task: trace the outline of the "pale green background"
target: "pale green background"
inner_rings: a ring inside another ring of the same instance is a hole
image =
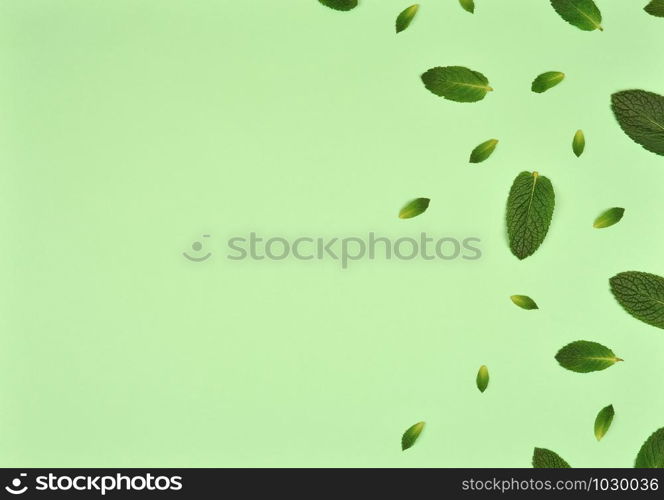
[[[311,0],[1,0],[0,5],[0,206],[2,234],[0,336],[0,466],[412,466],[529,467],[533,446],[552,448],[576,467],[630,466],[645,437],[664,424],[664,400],[661,387],[664,333],[627,316],[607,290],[610,275],[632,269],[664,274],[662,230],[664,159],[635,145],[619,129],[608,106],[612,91],[638,87],[664,94],[664,20],[647,15],[638,1],[601,0],[605,32],[583,32],[562,21],[545,0],[478,0],[475,16],[462,11],[456,0],[426,0],[408,31],[394,34],[394,18],[408,3],[394,0],[364,0],[354,12],[335,12]],[[484,255],[480,261],[361,261],[342,272],[337,262],[228,262],[224,238],[254,230],[266,235],[363,236],[370,230],[396,237],[428,232],[443,236],[480,236]],[[558,199],[548,239],[533,257],[519,262],[507,249],[503,219],[507,192],[518,171],[535,169],[552,179]],[[438,98],[424,89],[418,75],[436,65],[464,65],[484,73],[496,90],[479,103],[463,105]],[[602,342],[627,361],[602,372],[583,375],[563,370],[552,357],[561,346],[579,338]],[[530,92],[531,79],[546,70],[564,70],[567,80],[543,95]],[[180,253],[207,232],[214,257],[201,265],[186,261]],[[614,425],[600,444],[591,429],[597,411],[612,402],[617,410]],[[418,219],[400,220],[395,215],[404,202],[419,195],[432,198],[430,210]],[[590,227],[597,213],[613,205],[628,209],[620,225],[601,231]],[[471,167],[466,158],[476,144],[494,136],[501,142],[488,162]],[[420,419],[428,422],[419,442],[405,454],[400,451],[401,432]],[[533,296],[542,308],[532,313],[518,309],[508,299],[515,292]],[[587,151],[579,160],[571,154],[571,137],[579,127],[587,133]],[[488,364],[492,379],[484,395],[474,387],[479,365]]]

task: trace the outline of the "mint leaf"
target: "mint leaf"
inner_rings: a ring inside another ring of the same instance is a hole
[[[418,422],[407,429],[404,433],[402,437],[402,451],[406,450],[414,445],[422,431],[425,425],[425,422]]]
[[[653,0],[643,9],[648,13],[654,16],[660,17],[664,17],[664,0]]]
[[[596,29],[603,31],[601,24],[602,18],[601,13],[597,7],[593,0],[550,0],[553,7],[560,16],[566,21],[584,31],[592,31]]]
[[[634,141],[647,150],[664,156],[664,97],[655,93],[636,89],[614,93],[611,98],[613,112],[622,130]]]
[[[516,177],[511,188],[507,203],[506,220],[511,252],[521,260],[533,254],[543,242],[548,231],[554,210],[555,198],[553,187],[548,178],[541,176],[536,172],[531,172],[524,171]]]
[[[482,73],[460,66],[448,66],[431,68],[421,75],[421,79],[428,90],[437,95],[456,102],[475,102],[484,98],[487,92],[494,89],[488,85],[488,80]]]
[[[538,309],[538,307],[534,300],[527,296],[523,295],[512,295],[510,298],[515,305],[524,309],[529,310],[533,310]]]
[[[474,0],[459,0],[459,2],[462,8],[468,12],[473,13],[474,13],[474,8],[475,8],[474,4]]]
[[[396,20],[396,32],[398,33],[406,29],[411,23],[417,12],[419,8],[419,4],[415,4],[409,7],[408,7],[401,12],[398,16]]]
[[[538,93],[542,93],[551,88],[559,84],[565,78],[565,74],[561,72],[557,71],[548,71],[550,72],[545,72],[537,76],[533,81],[531,85],[531,91]]]
[[[609,227],[619,222],[622,218],[626,209],[618,207],[614,207],[605,211],[599,216],[595,220],[593,224],[593,228],[604,228]]]
[[[618,303],[633,317],[650,325],[660,328],[664,328],[664,278],[656,275],[643,272],[630,271],[619,273],[610,279],[611,290]]]
[[[430,198],[418,198],[413,200],[408,203],[400,210],[399,214],[399,218],[406,219],[412,218],[417,216],[421,214],[426,211],[428,207],[430,202]]]
[[[637,455],[634,467],[637,468],[664,468],[664,428],[661,428],[656,431],[644,442]]]
[[[577,130],[574,136],[572,144],[572,148],[574,153],[579,158],[583,152],[585,148],[585,138],[584,134],[582,130]]]
[[[575,341],[565,346],[556,354],[555,358],[561,366],[569,370],[580,373],[586,373],[603,370],[613,365],[617,362],[623,360],[616,357],[612,350],[598,343],[589,341]]]
[[[535,448],[534,451],[532,461],[533,468],[572,468],[569,464],[557,454],[550,450],[542,448]]]
[[[597,440],[600,441],[609,429],[613,420],[615,414],[614,409],[612,405],[609,405],[601,409],[596,417],[594,425],[594,433]]]
[[[471,153],[469,161],[471,163],[478,163],[482,162],[488,158],[492,154],[496,147],[499,141],[496,139],[491,139],[482,143],[475,147]]]
[[[330,8],[341,11],[349,11],[358,6],[358,0],[319,0],[320,3]]]
[[[482,365],[479,369],[476,379],[476,383],[479,390],[483,393],[488,386],[489,382],[489,374],[487,365]]]

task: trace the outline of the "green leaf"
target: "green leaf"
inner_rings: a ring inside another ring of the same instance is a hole
[[[534,300],[527,296],[523,295],[513,295],[510,297],[513,303],[523,309],[529,310],[533,310],[538,309],[538,307]]]
[[[517,176],[513,183],[508,197],[506,217],[508,236],[512,253],[521,260],[533,254],[543,242],[548,231],[554,210],[555,198],[553,187],[548,178],[541,176],[536,172],[531,172],[524,171]]]
[[[472,151],[469,159],[470,163],[478,163],[482,162],[488,158],[492,154],[496,147],[499,141],[496,139],[490,139],[480,144],[476,147]]]
[[[358,6],[358,0],[319,0],[320,3],[326,6],[335,10],[344,11],[349,11]]]
[[[656,275],[643,272],[630,271],[619,273],[610,279],[611,290],[616,299],[625,311],[637,319],[655,327],[664,328],[664,278]]]
[[[532,460],[533,468],[547,468],[551,469],[566,468],[572,468],[569,464],[557,454],[550,450],[542,448],[535,448]]]
[[[419,4],[415,4],[403,10],[398,16],[396,20],[396,32],[398,33],[406,29],[411,23],[417,12],[419,8]]]
[[[462,8],[468,12],[473,13],[474,13],[474,7],[475,9],[474,0],[459,0],[459,2]]]
[[[551,4],[556,11],[565,21],[585,31],[592,31],[596,29],[603,31],[601,24],[602,18],[601,13],[597,7],[593,0],[551,0]]]
[[[574,136],[572,144],[572,148],[574,153],[579,158],[583,152],[585,148],[585,138],[584,134],[582,130],[577,130]]]
[[[595,228],[604,228],[609,227],[619,222],[622,218],[624,214],[625,209],[618,207],[615,207],[608,209],[595,219],[593,226]]]
[[[460,102],[475,102],[483,99],[488,91],[494,90],[489,85],[488,79],[481,73],[461,66],[450,66],[446,67],[435,67],[430,69],[420,76],[426,88],[433,93],[449,100]]]
[[[542,93],[551,88],[559,84],[565,78],[565,74],[561,72],[557,71],[549,71],[541,74],[536,77],[533,81],[531,85],[531,91],[538,93]]]
[[[488,386],[489,382],[489,374],[488,369],[486,365],[482,365],[479,369],[476,379],[476,383],[479,390],[483,393]]]
[[[660,17],[664,17],[664,0],[653,0],[643,9],[648,13],[654,16]]]
[[[399,218],[406,219],[412,218],[417,216],[421,214],[426,211],[428,207],[430,202],[430,198],[418,198],[413,200],[408,203],[400,210],[399,214]]]
[[[561,366],[569,370],[580,373],[586,373],[603,370],[611,366],[622,359],[616,357],[612,350],[598,343],[589,341],[575,341],[565,346],[556,354],[555,358]]]
[[[664,97],[655,93],[637,89],[621,91],[613,94],[611,98],[613,112],[622,130],[634,141],[647,150],[664,156]]]
[[[413,446],[417,440],[423,429],[425,425],[425,422],[418,422],[407,429],[404,433],[402,437],[402,451],[407,449]]]
[[[635,461],[634,468],[664,468],[664,428],[660,428],[651,435],[644,443],[639,451]]]
[[[615,414],[614,409],[612,405],[608,405],[599,411],[596,417],[594,425],[594,433],[597,440],[600,441],[609,429]]]

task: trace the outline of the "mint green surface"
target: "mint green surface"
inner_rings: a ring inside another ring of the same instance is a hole
[[[610,295],[607,279],[620,271],[637,270],[663,275],[664,159],[637,146],[620,130],[609,108],[611,92],[635,87],[664,94],[664,65],[657,64],[664,41],[664,21],[645,13],[640,2],[601,1],[604,31],[584,32],[562,21],[547,1],[483,0],[471,17],[453,0],[422,0],[416,21],[397,37],[393,21],[408,2],[364,0],[353,12],[334,12],[314,0],[143,0],[5,0],[0,3],[0,231],[0,466],[356,466],[529,467],[534,446],[553,449],[576,467],[629,467],[645,439],[664,424],[661,372],[664,332],[629,317]],[[418,236],[422,230],[438,236],[481,237],[482,260],[353,261],[345,271],[336,261],[227,261],[224,238],[253,231],[269,236]],[[505,236],[504,207],[513,178],[524,169],[550,177],[556,192],[556,208],[547,238],[535,255],[521,262],[510,253]],[[461,104],[436,97],[423,87],[419,74],[436,65],[463,65],[485,73],[495,90],[479,103]],[[580,374],[563,370],[553,358],[560,346],[582,338],[608,345],[626,361],[600,373]],[[598,410],[609,401],[620,410],[606,439],[598,443],[589,431]],[[529,91],[533,76],[553,67],[566,73],[565,84],[540,96]],[[489,163],[469,167],[468,152],[487,136],[502,141]],[[607,232],[591,228],[596,215],[610,206],[625,207],[629,216]],[[431,197],[430,210],[413,220],[399,220],[396,214],[406,199]],[[202,263],[189,262],[181,255],[207,232],[213,257]],[[420,420],[427,426],[413,449],[400,451],[402,431]],[[584,129],[589,141],[580,160],[570,153],[570,132]],[[540,310],[526,314],[509,301],[510,294],[536,296]],[[491,388],[482,395],[474,385],[478,365],[491,367]]]

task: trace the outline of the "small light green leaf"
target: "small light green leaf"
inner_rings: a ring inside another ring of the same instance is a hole
[[[473,13],[474,13],[474,7],[475,9],[474,0],[459,0],[459,2],[462,8],[468,12]]]
[[[613,94],[611,98],[613,112],[620,126],[627,136],[647,150],[664,156],[664,96],[643,90],[625,90]]]
[[[413,446],[417,440],[423,429],[425,425],[425,422],[418,422],[410,427],[406,430],[402,437],[402,451],[407,449]]]
[[[398,16],[396,20],[396,32],[398,33],[406,29],[411,23],[417,12],[419,8],[419,4],[415,4],[403,10]]]
[[[478,163],[482,162],[488,158],[492,154],[496,147],[499,141],[496,139],[490,139],[480,144],[476,147],[472,151],[469,159],[470,163]]]
[[[494,90],[489,84],[488,80],[482,73],[459,66],[449,66],[447,67],[435,67],[430,69],[421,75],[421,79],[428,90],[437,95],[456,102],[475,102],[483,99],[487,92]]]
[[[664,17],[664,0],[653,0],[643,9],[648,13],[654,16],[660,17]]]
[[[476,379],[476,383],[479,390],[483,393],[488,386],[489,382],[489,373],[488,369],[486,365],[482,365],[479,369]]]
[[[625,209],[618,207],[615,207],[608,209],[595,219],[593,226],[595,228],[604,228],[609,227],[619,222],[622,218],[624,214]]]
[[[615,414],[613,406],[609,405],[600,410],[596,417],[594,425],[594,433],[597,440],[600,441],[609,429]]]
[[[660,328],[664,328],[664,278],[656,275],[643,272],[629,271],[620,273],[610,279],[611,290],[618,303],[633,317],[650,325]]]
[[[574,136],[572,144],[572,148],[574,153],[579,158],[583,152],[585,148],[585,138],[584,134],[582,130],[577,130]]]
[[[538,309],[538,307],[534,300],[527,296],[523,295],[513,295],[510,297],[513,303],[521,308],[528,310],[533,310]]]
[[[561,366],[569,370],[580,373],[586,373],[603,370],[622,360],[615,355],[612,350],[598,343],[589,341],[575,341],[565,346],[556,354],[555,358]]]
[[[548,178],[541,176],[536,172],[531,172],[524,171],[518,175],[514,181],[510,191],[507,203],[506,221],[511,252],[521,260],[531,255],[537,250],[544,240],[548,231],[554,210],[555,198],[553,187]]]
[[[532,460],[533,468],[546,468],[550,469],[567,468],[572,468],[569,464],[557,454],[551,450],[540,448],[535,448]]]
[[[320,3],[326,6],[335,10],[344,11],[349,11],[358,6],[358,0],[319,0]]]
[[[635,461],[634,468],[664,468],[664,428],[660,428],[651,435],[644,443],[639,451]]]
[[[603,27],[601,25],[602,17],[600,12],[593,0],[550,0],[553,7],[560,16],[566,21],[582,30],[588,31],[592,31],[596,29],[603,31]]]
[[[531,91],[538,93],[542,93],[555,86],[562,82],[565,77],[564,73],[557,71],[549,71],[541,74],[536,77],[533,81],[531,85]]]
[[[408,203],[400,210],[399,214],[399,218],[406,219],[412,218],[417,216],[421,214],[426,211],[428,207],[430,202],[430,198],[417,198]]]

